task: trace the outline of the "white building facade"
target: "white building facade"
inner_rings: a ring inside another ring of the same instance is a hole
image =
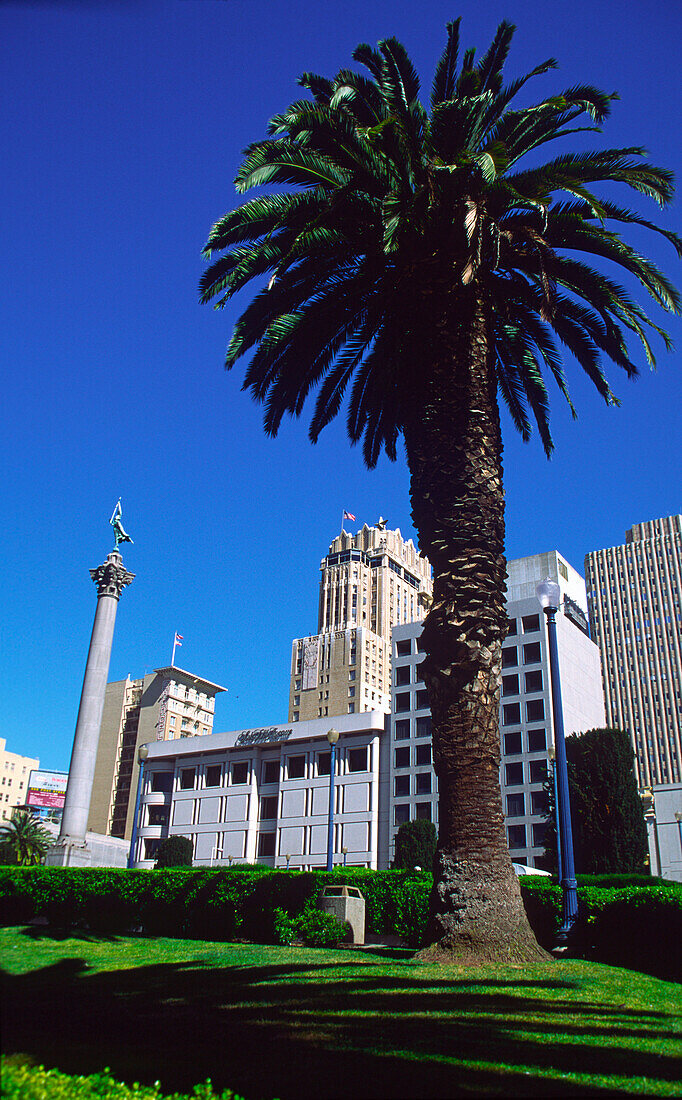
[[[324,719],[150,744],[144,775],[139,830],[135,854],[135,867],[152,867],[161,838],[177,833],[192,839],[195,867],[243,862],[305,870],[326,867],[330,784],[330,747],[326,734],[332,725],[339,733],[334,781],[334,864],[375,868],[386,866],[387,798],[384,754],[387,750],[386,716],[380,711]]]

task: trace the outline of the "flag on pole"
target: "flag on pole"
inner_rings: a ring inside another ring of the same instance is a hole
[[[356,516],[348,511],[344,510],[343,515],[343,519],[345,520],[347,519],[353,522],[357,521],[356,520]]]
[[[183,636],[180,635],[176,632],[175,634],[174,645],[179,646],[177,645],[182,646],[183,640]]]

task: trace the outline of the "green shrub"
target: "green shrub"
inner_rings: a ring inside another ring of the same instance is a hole
[[[158,849],[155,869],[174,867],[192,867],[193,859],[193,848],[192,841],[187,837],[176,835],[171,835],[163,839]]]
[[[397,910],[394,928],[396,933],[405,943],[409,947],[417,948],[423,946],[425,941],[429,912],[429,904],[432,882],[432,876],[423,875],[405,880],[398,896]]]
[[[210,1081],[195,1087],[191,1094],[162,1094],[159,1084],[144,1086],[136,1083],[131,1086],[115,1080],[107,1069],[100,1073],[87,1076],[71,1076],[52,1069],[25,1064],[15,1058],[2,1057],[1,1061],[2,1077],[2,1097],[6,1100],[102,1100],[105,1096],[109,1100],[244,1100],[228,1088],[216,1093]]]
[[[340,921],[331,914],[323,912],[312,903],[293,921],[299,937],[306,946],[329,948],[337,947],[344,940],[348,939],[352,935],[348,923]]]
[[[403,823],[399,828],[395,840],[395,868],[413,871],[417,867],[431,873],[437,845],[437,832],[434,824],[430,821],[420,819]]]

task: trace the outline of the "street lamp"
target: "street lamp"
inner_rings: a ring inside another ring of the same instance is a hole
[[[557,868],[559,882],[562,878],[562,867],[561,854],[559,813],[558,804],[557,781],[556,754],[553,744],[548,749],[548,755],[552,768],[552,777],[554,797],[554,806],[555,826],[557,842]]]
[[[347,857],[348,849],[345,845],[341,850],[343,855],[343,862],[344,868],[347,864]]]
[[[650,831],[653,835],[654,845],[653,844],[656,866],[655,872],[657,876],[661,876],[661,861],[654,792],[651,786],[640,791],[640,798],[642,802],[644,816],[648,835]],[[681,819],[676,816],[677,820]]]
[[[144,764],[148,756],[148,746],[144,744],[139,746],[138,755],[139,770],[131,839],[127,863],[127,868],[130,869],[134,866],[135,858],[135,849],[137,840],[140,810],[140,805],[143,780]]]
[[[333,868],[334,832],[334,785],[335,763],[335,754],[336,744],[339,738],[339,733],[336,729],[332,728],[327,732],[327,739],[331,748],[330,757],[330,773],[329,796],[328,827],[327,860],[326,870],[330,872]]]
[[[555,770],[557,786],[557,802],[559,827],[558,848],[560,852],[561,882],[563,894],[563,917],[562,924],[557,933],[557,944],[555,950],[565,951],[578,915],[577,884],[575,874],[568,780],[556,629],[556,616],[560,603],[560,585],[548,578],[536,585],[536,594],[547,620],[547,629],[552,696],[554,746],[556,755]]]

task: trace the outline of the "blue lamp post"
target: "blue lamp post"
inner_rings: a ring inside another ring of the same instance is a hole
[[[140,805],[143,781],[144,765],[148,755],[148,749],[147,745],[141,745],[138,750],[138,756],[139,768],[137,788],[133,821],[132,832],[127,864],[128,869],[133,868],[135,860],[135,849],[137,840],[140,810]]]
[[[560,854],[561,880],[563,895],[563,920],[557,934],[556,951],[565,951],[578,915],[577,884],[575,874],[567,767],[556,628],[556,616],[560,603],[560,587],[556,582],[548,578],[536,586],[536,594],[546,616],[552,692],[553,723],[559,832],[558,845]]]
[[[334,834],[334,789],[336,744],[339,738],[339,733],[336,729],[332,728],[327,732],[327,738],[331,748],[330,759],[330,773],[329,796],[327,862],[326,869],[328,872],[333,870]]]

